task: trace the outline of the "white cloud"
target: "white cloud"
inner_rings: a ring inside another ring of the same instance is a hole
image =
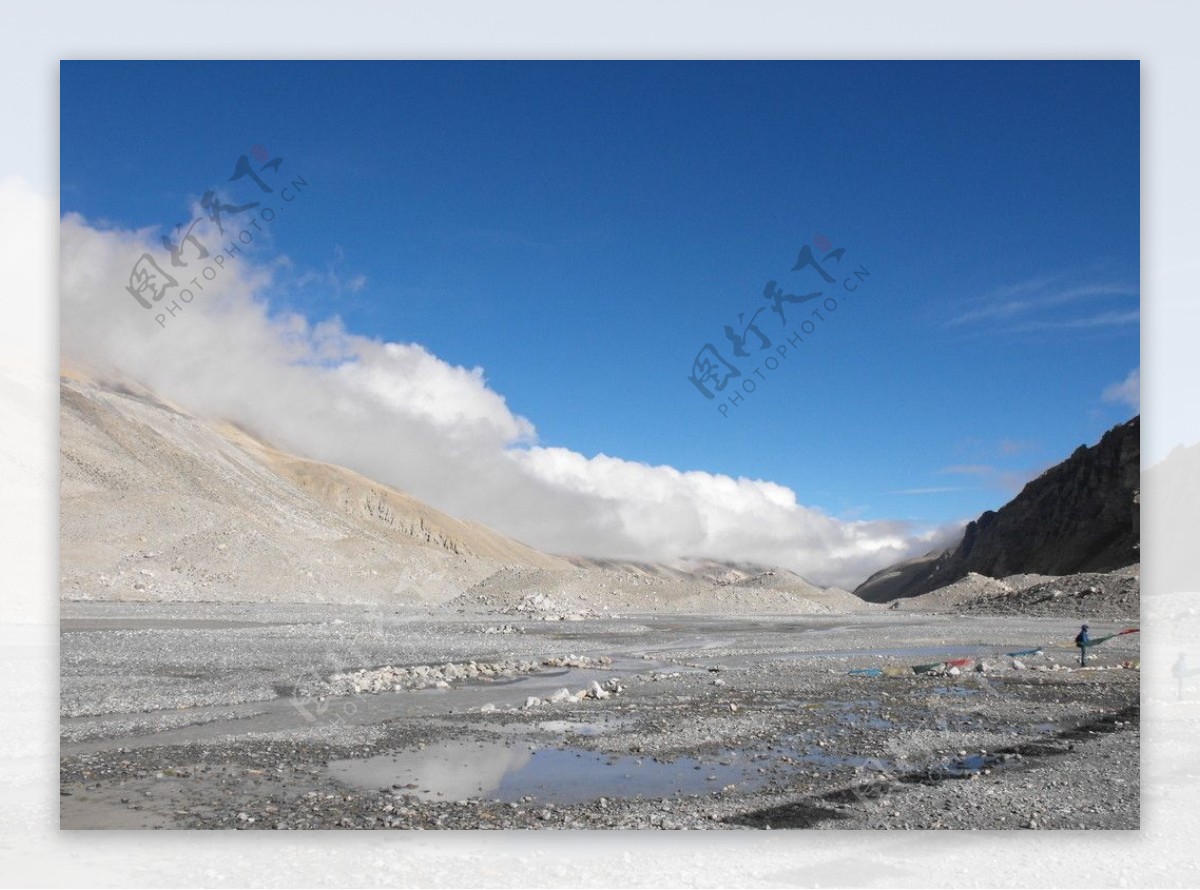
[[[987,303],[951,319],[946,326],[956,326],[973,322],[1009,319],[1034,313],[1047,308],[1089,298],[1112,296],[1137,296],[1137,288],[1113,284],[1096,284],[1050,290],[1043,290],[1049,281],[1042,279],[1024,286],[1019,285],[1003,289],[1004,295],[1017,292],[1031,294],[1027,299],[996,301],[1001,298],[1001,293],[994,292]]]
[[[1140,411],[1140,369],[1134,368],[1122,381],[1109,385],[1103,390],[1102,398],[1105,402],[1125,404],[1136,411]]]
[[[336,297],[340,298],[347,294],[355,294],[363,290],[368,284],[368,277],[362,273],[355,273],[348,277],[339,269],[345,263],[345,250],[339,245],[335,245],[332,259],[327,262],[325,271],[308,270],[297,277],[295,285],[302,289],[310,286],[317,285],[325,288]],[[284,265],[291,266],[290,260],[283,260]]]
[[[1134,325],[1140,323],[1140,311],[1135,310],[1127,311],[1107,311],[1055,321],[1049,320],[1043,320],[1033,321],[1011,328],[1010,331],[1035,331],[1061,329],[1070,329],[1091,328]]]
[[[296,314],[272,314],[269,304],[272,270],[287,267],[285,259],[256,266],[248,248],[208,280],[199,279],[191,300],[169,315],[170,295],[148,312],[124,290],[132,266],[143,251],[156,249],[149,233],[97,229],[72,214],[61,221],[61,341],[63,357],[101,372],[127,375],[199,415],[232,421],[280,447],[348,467],[413,494],[456,516],[478,520],[534,546],[554,552],[650,560],[691,556],[782,565],[819,582],[851,586],[882,566],[926,550],[945,536],[945,530],[918,531],[903,522],[839,520],[798,503],[794,491],[775,483],[658,466],[537,445],[534,424],[511,411],[502,395],[489,388],[482,369],[452,366],[416,344],[387,343],[349,333],[336,318],[315,324]]]
[[[946,327],[971,326],[985,326],[991,331],[1001,324],[1008,324],[1003,330],[1011,333],[1059,329],[1095,328],[1135,324],[1141,319],[1138,310],[1118,309],[1101,309],[1065,317],[1047,317],[1048,311],[1080,302],[1101,303],[1114,300],[1123,301],[1139,296],[1138,287],[1116,282],[1091,282],[1080,284],[1068,283],[1069,275],[1063,274],[1033,279],[998,288],[984,296],[966,301],[969,308],[946,322]]]
[[[1017,493],[1031,480],[1048,468],[1048,464],[1032,465],[1016,468],[1005,468],[992,464],[964,464],[947,466],[935,471],[939,475],[952,475],[974,477],[980,485],[992,490],[1002,491],[1011,495]]]

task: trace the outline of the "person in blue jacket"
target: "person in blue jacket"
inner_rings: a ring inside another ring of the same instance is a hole
[[[1086,666],[1086,649],[1090,642],[1088,631],[1088,625],[1084,624],[1075,639],[1075,644],[1080,650],[1080,662],[1081,666]]]

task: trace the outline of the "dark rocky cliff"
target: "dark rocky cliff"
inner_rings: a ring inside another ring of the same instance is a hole
[[[1139,502],[1140,416],[1110,429],[1094,447],[1081,446],[1067,459],[1028,483],[1020,494],[998,511],[987,511],[967,526],[957,547],[884,569],[867,579],[854,593],[874,603],[918,595],[948,585],[972,572],[997,578],[1020,573],[1057,574],[1110,571],[1139,561]]]

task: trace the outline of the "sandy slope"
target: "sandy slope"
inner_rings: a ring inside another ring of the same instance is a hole
[[[61,473],[63,597],[71,598],[170,600],[319,601],[444,601],[506,564],[566,568],[566,563],[481,527],[453,519],[399,492],[337,467],[306,461],[277,451],[234,429],[209,426],[144,392],[105,387],[78,378],[61,381]]]

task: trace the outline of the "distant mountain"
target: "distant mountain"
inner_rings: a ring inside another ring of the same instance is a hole
[[[871,576],[853,592],[863,599],[875,603],[923,594],[960,580],[971,572],[995,578],[1027,573],[1050,575],[1110,571],[1140,561],[1139,499],[1140,416],[1110,429],[1094,447],[1081,446],[1067,459],[1028,483],[1020,494],[998,511],[987,511],[968,525],[958,546],[891,566]]]

